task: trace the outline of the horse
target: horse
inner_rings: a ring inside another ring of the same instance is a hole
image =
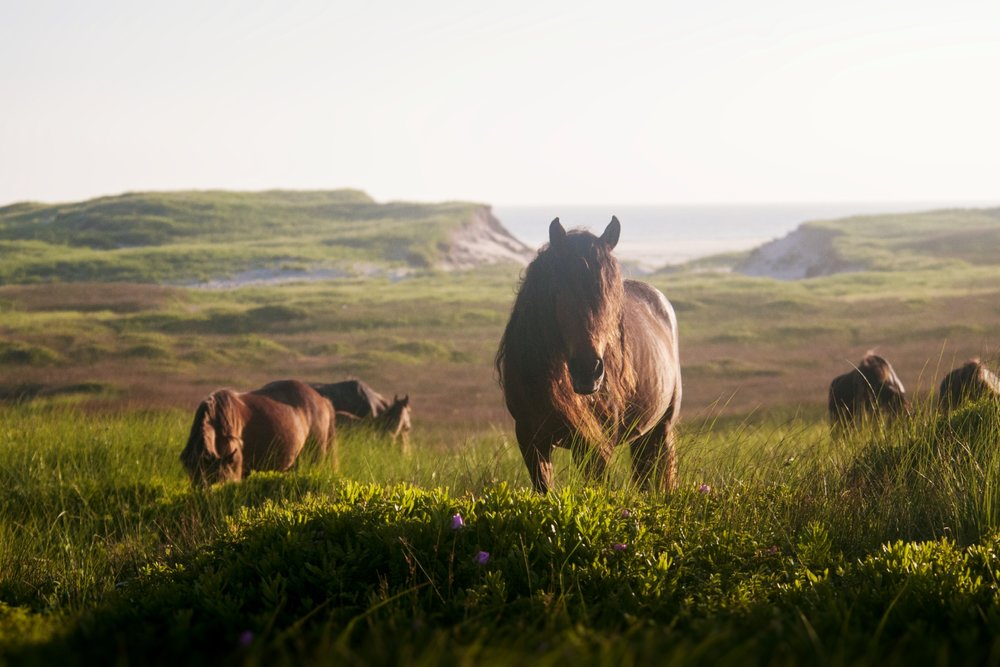
[[[621,225],[615,216],[599,238],[585,230],[566,231],[556,217],[549,226],[549,241],[526,268],[495,358],[495,366],[507,409],[515,422],[516,438],[535,491],[545,495],[553,484],[551,455],[555,447],[568,447],[589,480],[603,475],[616,444],[629,443],[633,478],[639,484],[668,491],[676,486],[677,470],[674,429],[679,413],[682,393],[676,316],[670,303],[662,293],[646,283],[623,279],[613,251],[620,237]]]
[[[411,428],[411,405],[408,393],[401,399],[396,395],[391,403],[359,378],[344,381],[326,384],[314,383],[309,385],[331,403],[335,410],[336,423],[338,427],[356,424],[369,424],[377,431],[388,434],[392,442],[401,439],[403,452],[409,451],[409,440]]]
[[[834,378],[829,387],[828,408],[831,421],[834,425],[844,427],[851,423],[859,423],[866,417],[872,417],[882,414],[892,417],[910,413],[910,405],[903,384],[889,362],[872,351],[868,351],[857,367],[846,373]]]
[[[401,448],[404,453],[409,453],[410,449],[411,412],[409,395],[404,396],[401,400],[397,395],[384,411],[376,417],[362,418],[353,414],[336,410],[336,417],[343,426],[355,425],[372,428],[376,433],[387,434],[393,444],[397,439],[401,439]]]
[[[330,403],[309,386],[296,380],[274,381],[252,392],[238,393],[229,389],[216,390],[200,403],[196,411],[187,443],[179,458],[195,485],[207,486],[217,482],[238,481],[258,470],[287,471],[293,466],[305,448],[310,446],[316,459],[324,459],[331,449],[334,470],[339,466],[336,442],[333,410]]]
[[[311,382],[310,386],[334,405],[337,411],[337,424],[340,425],[341,421],[352,421],[350,417],[362,419],[379,416],[389,408],[390,403],[380,394],[364,382],[355,378],[344,381],[324,384]]]
[[[964,365],[953,370],[946,375],[940,383],[939,392],[939,403],[946,411],[950,411],[958,407],[964,401],[977,401],[989,395],[1000,400],[1000,378],[983,364],[979,358],[973,358]]]

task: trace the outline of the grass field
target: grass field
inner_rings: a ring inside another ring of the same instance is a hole
[[[1000,664],[1000,449],[1000,411],[987,402],[946,417],[936,413],[931,394],[944,373],[975,355],[997,368],[1000,297],[997,262],[974,238],[991,239],[992,213],[886,220],[880,236],[869,218],[844,224],[837,252],[872,261],[868,271],[790,282],[696,270],[700,264],[648,277],[671,298],[679,315],[684,396],[679,444],[681,487],[667,498],[630,488],[624,451],[616,458],[607,484],[584,485],[566,452],[557,452],[557,493],[534,497],[493,375],[492,358],[517,286],[519,268],[504,266],[446,273],[393,256],[372,234],[377,216],[391,217],[399,238],[418,239],[423,225],[445,230],[467,205],[376,205],[359,192],[260,195],[259,209],[222,192],[182,198],[134,196],[60,207],[61,219],[40,204],[0,210],[0,240],[18,261],[0,268],[0,663],[13,664],[554,664]],[[365,432],[341,434],[342,473],[306,463],[290,475],[262,474],[206,492],[191,490],[178,460],[197,401],[221,385],[245,390],[284,376],[326,383],[357,374],[384,393],[412,395],[415,445],[409,457]],[[146,255],[134,265],[147,273],[121,273],[129,252],[161,254],[171,283],[214,278],[214,262],[230,253],[247,269],[278,245],[288,266],[312,266],[319,233],[332,243],[362,232],[370,237],[324,256],[410,266],[406,279],[367,276],[222,290],[158,284]],[[917,415],[901,425],[874,424],[841,440],[831,438],[824,411],[827,386],[871,347],[890,359],[917,403]],[[45,227],[56,221],[74,241],[62,249]],[[246,244],[226,245],[234,220],[246,227]],[[202,258],[198,266],[171,263],[179,249]],[[78,252],[100,258],[93,271],[80,273]],[[145,236],[107,246],[104,235],[139,233]],[[28,265],[62,279],[40,285]],[[316,231],[333,210],[339,218],[337,229]],[[230,226],[212,227],[219,209]]]
[[[129,412],[97,419],[72,409],[25,407],[3,409],[0,463],[0,658],[12,664],[262,664],[511,663],[641,663],[900,664],[929,657],[942,664],[985,664],[1000,659],[998,492],[1000,408],[988,403],[967,408],[948,419],[923,410],[907,425],[871,428],[835,443],[823,422],[797,418],[687,425],[681,436],[681,489],[666,498],[631,488],[620,456],[605,485],[585,486],[565,455],[556,459],[560,491],[543,499],[529,492],[517,449],[502,432],[469,439],[459,448],[441,446],[435,438],[420,434],[410,457],[364,433],[344,437],[342,474],[308,464],[290,475],[262,474],[206,492],[190,489],[177,461],[178,444],[185,438],[189,415],[176,411]]]

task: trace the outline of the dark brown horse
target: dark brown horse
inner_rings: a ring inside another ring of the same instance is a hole
[[[630,443],[633,477],[638,482],[668,490],[676,485],[676,459],[673,428],[678,418],[681,399],[681,383],[676,320],[672,306],[660,292],[646,283],[623,279],[612,252],[620,236],[620,222],[614,217],[600,237],[585,231],[566,232],[557,218],[549,226],[550,241],[526,269],[496,356],[496,367],[508,409],[515,422],[516,436],[534,488],[544,494],[552,486],[552,451],[555,446],[569,447],[589,478],[602,475],[616,443]]]
[[[358,379],[351,379],[346,381],[323,384],[315,383],[311,385],[320,395],[329,400],[335,410],[337,427],[368,424],[377,431],[388,434],[394,443],[398,437],[401,441],[403,450],[408,452],[411,427],[411,406],[408,394],[401,399],[397,396],[390,402],[364,382]]]
[[[944,377],[939,388],[939,402],[944,409],[950,411],[960,406],[963,401],[976,401],[988,396],[1000,399],[1000,378],[986,367],[979,358],[974,358],[962,366],[953,370]]]
[[[866,418],[882,415],[893,417],[909,413],[910,405],[901,381],[892,367],[886,359],[869,351],[857,367],[833,380],[829,389],[828,407],[831,421],[836,425],[843,426],[860,423]]]
[[[339,382],[329,383],[313,383],[309,385],[334,405],[338,413],[338,427],[341,419],[350,420],[350,417],[361,419],[379,416],[389,408],[390,402],[364,382],[356,378]]]
[[[316,458],[323,459],[331,448],[334,468],[338,465],[333,412],[330,403],[307,385],[294,379],[270,383],[253,392],[237,393],[225,388],[214,392],[198,406],[186,446],[180,458],[194,484],[201,485],[240,480],[256,470],[286,471],[291,468],[306,446],[312,447]]]

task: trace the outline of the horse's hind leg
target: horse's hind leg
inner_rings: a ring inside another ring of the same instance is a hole
[[[677,465],[674,434],[672,420],[664,417],[651,431],[632,442],[630,446],[633,476],[636,483],[667,492],[677,487]]]

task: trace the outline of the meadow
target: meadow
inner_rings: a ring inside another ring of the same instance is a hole
[[[607,484],[587,486],[576,474],[568,455],[556,458],[560,491],[541,498],[528,490],[517,447],[503,432],[468,439],[460,448],[444,447],[431,435],[417,433],[410,457],[368,433],[342,435],[342,471],[306,464],[289,474],[266,473],[206,491],[192,490],[176,460],[189,415],[175,411],[132,411],[95,418],[73,408],[25,405],[3,409],[0,499],[0,655],[6,664],[380,664],[640,663],[684,664],[899,664],[930,659],[939,664],[992,664],[1000,658],[998,491],[1000,407],[982,402],[944,418],[923,405],[914,420],[898,426],[874,424],[846,439],[833,441],[824,423],[803,418],[687,424],[681,433],[681,489],[665,497],[630,487],[623,455],[617,457]]]
[[[679,317],[684,395],[679,441],[680,489],[666,496],[631,488],[625,451],[617,455],[607,483],[584,484],[566,452],[558,452],[555,494],[533,495],[492,370],[493,356],[517,286],[519,268],[501,265],[454,273],[426,266],[440,249],[413,230],[429,221],[427,210],[414,210],[396,237],[417,240],[425,255],[403,279],[377,275],[223,289],[185,286],[144,273],[140,282],[121,282],[121,272],[76,274],[75,252],[95,253],[117,267],[133,248],[75,246],[59,283],[12,278],[33,261],[28,246],[59,254],[31,216],[52,216],[44,207],[28,205],[0,216],[0,240],[19,253],[0,286],[0,662],[7,664],[516,664],[528,661],[544,664],[1000,664],[1000,453],[1000,407],[985,402],[942,416],[932,393],[944,373],[974,355],[995,367],[1000,305],[997,267],[980,245],[934,224],[902,241],[896,233],[907,221],[892,220],[882,237],[866,239],[871,222],[848,224],[840,249],[858,248],[880,261],[865,271],[787,283],[689,267],[648,276],[673,301]],[[358,375],[384,393],[410,393],[414,408],[413,452],[408,456],[364,430],[340,434],[341,471],[304,462],[290,474],[255,474],[243,483],[193,490],[178,461],[197,401],[221,385],[245,390],[284,376],[327,382]],[[890,359],[915,400],[915,416],[899,424],[871,423],[844,438],[832,438],[825,414],[826,387],[871,347]],[[163,253],[198,244],[212,261],[227,259],[226,230],[176,224],[178,202],[149,225]],[[356,194],[339,193],[344,228],[322,231],[332,239],[373,203]],[[266,250],[268,217],[240,213],[255,247]],[[83,234],[97,223],[82,214],[60,218]],[[314,223],[305,213],[277,229],[291,235]],[[294,203],[313,211],[334,205],[312,195]],[[372,258],[385,251],[358,242],[352,251]],[[194,212],[227,198],[211,192]],[[59,270],[39,255],[38,272]]]

